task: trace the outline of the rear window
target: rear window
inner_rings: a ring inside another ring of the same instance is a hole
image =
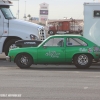
[[[66,43],[67,46],[87,46],[87,44],[82,40],[78,38],[67,38]]]

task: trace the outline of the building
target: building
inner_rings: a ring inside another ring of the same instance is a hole
[[[39,17],[39,21],[40,23],[44,23],[45,24],[48,19],[49,9],[49,5],[46,3],[42,3],[40,4]]]

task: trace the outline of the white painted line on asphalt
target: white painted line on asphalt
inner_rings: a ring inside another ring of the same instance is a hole
[[[78,71],[74,72],[77,73],[81,73]]]
[[[88,89],[88,87],[84,87],[84,89]]]
[[[100,78],[100,76],[91,76],[89,77],[96,78]]]
[[[98,78],[100,77],[100,76],[94,76]]]

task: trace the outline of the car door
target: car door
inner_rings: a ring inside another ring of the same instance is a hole
[[[5,18],[5,14],[9,14],[6,12],[8,12],[8,8],[5,7],[7,6],[3,7],[0,7],[0,36],[4,35],[2,36],[8,36],[9,31],[8,26],[9,28],[8,21],[9,23],[8,19]],[[10,11],[9,10],[9,12],[10,12]]]
[[[1,10],[0,11],[0,36],[2,36],[3,32],[3,19],[4,21],[3,16]]]
[[[42,45],[38,50],[38,63],[64,63],[65,61],[65,51],[64,42],[64,38],[60,38],[56,37],[57,38],[51,38]]]
[[[2,37],[4,30],[4,26],[3,19],[4,21],[3,15],[0,9],[0,47],[2,47]],[[2,48],[0,48],[0,54],[2,52]]]

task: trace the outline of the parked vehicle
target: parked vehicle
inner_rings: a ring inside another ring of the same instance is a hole
[[[28,68],[33,64],[64,64],[71,63],[73,62],[77,68],[89,68],[91,65],[93,60],[99,60],[100,54],[100,47],[97,46],[97,45],[83,37],[84,36],[76,35],[70,35],[66,34],[68,35],[54,35],[49,37],[41,43],[36,46],[37,45],[33,46],[35,45],[28,47],[24,47],[24,46],[20,48],[20,47],[13,49],[10,50],[8,56],[6,56],[6,60],[10,61],[14,61],[17,65],[18,67],[23,68]],[[34,40],[33,43],[30,41],[26,41],[30,46],[30,43],[28,42],[31,42],[31,44],[34,44]],[[23,45],[23,44],[25,41],[21,44]]]
[[[15,45],[15,41],[20,40],[34,40],[32,39],[39,40],[44,40],[46,37],[44,27],[37,24],[32,23],[30,22],[17,19],[14,17],[10,9],[10,7],[12,4],[13,3],[8,0],[0,0],[0,53],[5,52],[6,55],[8,55],[8,53],[9,49],[17,47]]]
[[[97,2],[94,2],[90,3],[84,3],[84,23],[83,36],[93,42],[100,46],[100,3],[99,2],[95,3]]]
[[[77,25],[77,20],[73,19],[75,20],[71,19],[68,19],[64,20],[60,20],[49,22],[48,21],[48,26],[49,30],[48,28],[48,34],[53,35],[59,33],[63,32],[61,33],[68,33],[66,34],[70,33],[70,34],[74,33],[78,34],[82,32],[82,25],[81,27],[78,23]]]

